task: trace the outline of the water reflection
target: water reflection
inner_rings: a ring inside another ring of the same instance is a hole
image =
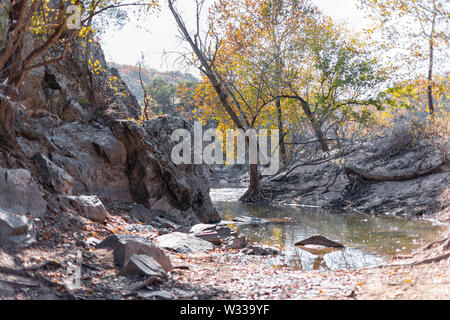
[[[250,220],[254,223],[243,223],[235,225],[239,232],[245,234],[250,241],[261,243],[277,247],[285,251],[287,261],[281,262],[302,270],[313,270],[358,268],[383,264],[385,260],[397,254],[405,254],[426,242],[432,241],[438,238],[444,227],[434,225],[428,221],[408,219],[390,216],[376,216],[346,213],[335,213],[315,208],[308,208],[252,205],[239,203],[238,199],[246,190],[242,188],[223,188],[211,190],[211,197],[223,220],[232,220],[238,217],[246,217],[261,218]],[[345,249],[319,254],[294,246],[295,242],[319,234],[346,245]]]

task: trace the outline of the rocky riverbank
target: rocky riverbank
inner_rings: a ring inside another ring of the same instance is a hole
[[[220,216],[210,200],[210,168],[202,165],[174,165],[170,159],[171,144],[169,137],[174,129],[192,129],[186,120],[170,117],[161,117],[140,123],[129,119],[139,117],[139,106],[116,71],[107,67],[100,47],[93,45],[88,53],[86,46],[72,45],[65,60],[32,71],[18,92],[25,107],[16,111],[16,141],[9,144],[10,150],[0,147],[0,299],[182,299],[248,298],[252,299],[349,298],[370,297],[371,293],[363,294],[366,284],[387,272],[386,286],[391,286],[390,269],[402,274],[393,283],[400,283],[400,288],[418,283],[418,297],[427,297],[426,281],[438,281],[431,273],[427,280],[419,277],[402,279],[409,273],[428,272],[424,265],[441,268],[448,265],[448,240],[432,245],[417,256],[408,257],[414,261],[423,256],[422,262],[406,266],[384,267],[379,269],[315,272],[293,270],[282,263],[274,265],[272,259],[279,254],[278,250],[249,242],[226,224],[220,224]],[[302,165],[288,172],[282,172],[265,183],[274,190],[274,202],[288,204],[311,204],[380,212],[396,208],[400,214],[416,207],[414,213],[441,212],[442,221],[448,220],[448,166],[443,166],[429,174],[413,181],[369,183],[351,178],[339,164],[328,160],[322,164]],[[423,168],[434,165],[440,155],[432,153],[421,163],[418,150],[389,154],[389,168],[384,157],[388,154],[382,144],[379,149],[364,149],[364,155],[353,157],[353,164],[379,173],[380,168],[401,174],[419,161]],[[104,70],[96,76],[84,65],[85,56],[100,62]],[[440,289],[429,296],[446,297],[445,289]],[[449,285],[444,273],[437,287]],[[226,180],[226,172],[218,176],[218,180]]]
[[[77,227],[55,214],[44,228],[36,231],[42,235],[37,244],[15,252],[2,250],[0,254],[0,291],[2,299],[205,299],[445,299],[449,298],[450,276],[447,272],[450,265],[450,247],[448,238],[429,245],[407,256],[396,257],[388,266],[353,270],[315,271],[296,270],[283,263],[283,256],[277,250],[248,243],[226,225],[196,225],[190,230],[158,217],[153,217],[145,223],[136,220],[134,211],[147,212],[133,203],[105,201],[108,211],[104,225],[86,219],[83,226]]]

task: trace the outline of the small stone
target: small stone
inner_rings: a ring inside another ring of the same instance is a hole
[[[97,245],[101,242],[100,240],[94,237],[91,237],[87,239],[86,240],[84,243],[85,246],[88,247],[93,247]]]
[[[278,255],[279,253],[279,251],[273,248],[266,246],[250,246],[246,248],[242,251],[242,252],[249,255],[258,255],[262,256],[271,255]]]
[[[241,217],[237,217],[233,218],[233,222],[240,224],[258,225],[266,223],[269,223],[270,221],[266,219],[254,217],[240,216]]]
[[[337,248],[342,248],[346,247],[342,244],[338,242],[329,239],[321,235],[315,235],[301,241],[295,243],[294,245],[297,246],[314,245],[318,245],[326,247]]]
[[[179,225],[168,220],[160,217],[159,216],[155,216],[153,219],[153,222],[159,225],[160,227],[169,229],[176,230],[180,229],[180,227]]]
[[[240,249],[245,248],[247,244],[247,240],[245,236],[244,235],[240,235],[231,239],[230,243],[229,241],[229,246],[233,249]]]
[[[154,300],[171,300],[174,298],[172,293],[167,291],[153,291],[151,292],[139,292],[138,295],[141,299]]]

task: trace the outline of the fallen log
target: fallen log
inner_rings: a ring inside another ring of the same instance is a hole
[[[390,176],[371,173],[365,172],[355,167],[346,166],[344,171],[346,175],[355,175],[362,179],[380,182],[393,181],[404,181],[418,178],[432,173],[439,169],[449,162],[444,154],[442,161],[436,165],[422,171],[422,166],[425,161],[428,158],[426,157],[422,160],[415,171],[411,173],[409,173],[398,175],[394,175]]]

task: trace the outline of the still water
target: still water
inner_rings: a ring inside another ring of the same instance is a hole
[[[223,220],[230,221],[230,225],[240,233],[245,234],[250,241],[279,248],[285,253],[284,257],[274,259],[273,263],[303,270],[332,270],[367,267],[385,264],[396,254],[406,254],[426,243],[437,239],[447,229],[443,226],[436,225],[429,221],[423,220],[415,220],[386,215],[380,216],[349,213],[338,213],[316,208],[305,208],[278,206],[245,204],[238,202],[239,197],[245,192],[246,188],[221,188],[211,190],[210,195],[215,206],[220,213]],[[345,245],[345,249],[338,250],[318,251],[295,247],[294,243],[318,234]]]

